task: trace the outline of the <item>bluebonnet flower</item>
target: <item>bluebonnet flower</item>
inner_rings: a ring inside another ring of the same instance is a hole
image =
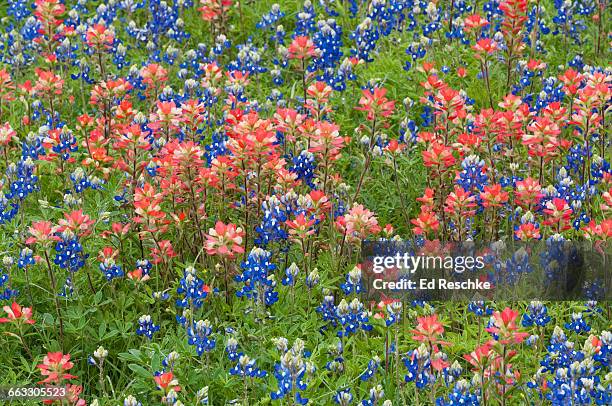
[[[324,8],[326,14],[331,17],[335,17],[339,16],[339,14],[335,7],[336,3],[336,0],[319,0],[319,2],[320,6]]]
[[[349,7],[350,19],[355,18],[359,10],[360,4],[359,5],[360,1],[362,4],[362,0],[349,0]]]
[[[234,362],[238,360],[241,355],[242,357],[243,353],[238,351],[238,343],[236,339],[232,337],[230,337],[227,341],[225,349],[229,360]]]
[[[297,179],[302,181],[310,187],[315,188],[314,181],[316,166],[316,162],[314,154],[304,149],[299,155],[293,157],[292,161],[293,165],[288,169],[292,172],[297,173]]]
[[[471,301],[468,305],[468,310],[473,313],[477,316],[489,316],[493,314],[493,308],[488,307],[486,303],[483,301]]]
[[[461,24],[457,24],[455,20],[449,30],[445,34],[445,36],[450,39],[455,39],[459,40],[462,44],[466,45],[470,43],[470,40],[466,37],[465,33],[464,28]],[[465,7],[466,3],[465,1],[458,1],[455,3],[455,7],[459,6],[463,6],[463,10],[472,8],[469,6]]]
[[[330,327],[334,328],[337,326],[336,311],[336,307],[334,301],[334,296],[330,293],[328,289],[323,289],[323,300],[321,304],[316,308],[316,312],[320,313],[323,320],[330,325],[322,328],[324,329]]]
[[[525,340],[525,344],[530,347],[532,347],[537,344],[540,338],[539,335],[532,334]]]
[[[85,261],[90,255],[85,253],[83,247],[79,241],[78,237],[68,229],[59,235],[60,239],[56,244],[55,247],[56,254],[54,259],[54,263],[62,268],[74,273],[80,269],[85,265]]]
[[[140,259],[136,261],[136,269],[133,271],[128,273],[128,277],[142,281],[147,281],[150,277],[150,273],[152,269],[153,265],[149,260],[145,259]]]
[[[58,155],[63,161],[68,161],[73,153],[78,151],[78,146],[76,138],[72,131],[64,127],[56,130],[49,131],[49,135],[53,137],[54,143],[51,149],[54,153]]]
[[[160,167],[159,165],[158,165],[154,162],[150,162],[146,165],[145,170],[146,168],[146,172],[150,177],[154,177],[157,176],[157,172]]]
[[[283,80],[282,74],[280,69],[272,69],[270,72],[272,76],[273,83],[278,86],[282,85],[284,82],[284,78]]]
[[[209,397],[208,393],[209,391],[209,387],[207,386],[205,387],[200,389],[196,394],[196,402],[203,405],[208,405],[209,403]]]
[[[329,354],[332,359],[326,363],[325,368],[332,373],[337,374],[341,374],[345,371],[344,355],[344,347],[342,341],[338,339],[336,345],[331,345],[329,350]]]
[[[93,356],[88,357],[88,362],[90,365],[97,366],[100,368],[102,368],[104,361],[107,358],[108,354],[108,350],[101,346],[94,351]]]
[[[422,26],[422,30],[423,36],[428,38],[432,38],[436,32],[442,28],[441,21],[442,16],[441,9],[437,8],[435,3],[430,2],[427,6],[425,10],[425,14],[427,18],[425,22]]]
[[[379,357],[375,356],[374,358],[369,361],[366,370],[360,375],[360,379],[363,381],[369,381],[377,372],[381,364],[381,361]]]
[[[73,208],[82,207],[83,203],[83,199],[77,194],[70,191],[66,191],[68,192],[63,195],[63,202],[66,208]]]
[[[283,25],[277,25],[276,29],[272,35],[271,34],[270,39],[274,42],[279,43],[277,44],[282,45],[285,43],[285,39],[286,33],[284,28]]]
[[[568,264],[575,263],[575,257],[578,253],[577,248],[571,244],[566,244],[564,239],[558,235],[554,235],[546,240],[546,250],[542,251],[539,259],[542,269],[544,269],[546,278],[549,283],[554,283],[564,276],[561,272],[564,272]]]
[[[601,344],[598,352],[594,354],[594,360],[598,362],[603,366],[609,369],[609,368],[612,363],[612,332],[608,331],[603,331],[600,336]]]
[[[382,402],[383,397],[384,399],[385,393],[383,389],[383,386],[379,384],[374,387],[370,389],[368,399],[363,400],[361,403],[362,406],[375,406],[377,405],[388,406],[392,403],[390,401],[386,401]]]
[[[17,164],[11,163],[8,167],[6,172],[9,180],[10,181],[9,190],[5,195],[6,199],[11,199],[16,198],[23,201],[27,196],[36,191],[39,190],[38,181],[38,177],[34,173],[36,167],[32,159],[28,157],[24,159],[19,160]]]
[[[302,11],[298,12],[296,16],[296,26],[294,31],[296,36],[309,36],[309,34],[315,30],[315,21],[316,13],[314,8],[310,0],[305,0],[303,6]]]
[[[577,313],[573,313],[571,317],[573,321],[565,324],[565,328],[573,331],[578,334],[585,332],[590,332],[591,328],[586,322],[583,318],[583,314],[581,312]]]
[[[8,200],[4,195],[0,195],[0,225],[9,222],[18,214],[19,210],[19,204],[16,202]]]
[[[219,131],[215,131],[212,136],[211,143],[205,145],[206,152],[205,155],[208,165],[218,156],[224,155],[228,154],[228,150],[226,144],[228,139],[226,133]]]
[[[166,369],[173,371],[177,362],[180,358],[180,354],[175,351],[171,351],[162,361],[162,366]]]
[[[385,24],[389,18],[386,8],[386,1],[378,0],[373,0],[371,4],[367,11],[368,11],[367,18],[371,19],[374,25],[377,32],[383,35],[388,35],[389,30],[393,28],[388,26],[386,30],[384,26],[389,24]]]
[[[480,405],[479,399],[477,395],[470,392],[470,384],[465,380],[459,380],[454,386],[452,392],[448,395],[448,399],[442,397],[436,398],[436,406],[453,406],[457,405],[476,406]]]
[[[58,293],[58,296],[67,298],[72,296],[74,292],[74,285],[71,277],[67,277],[62,287],[62,291]]]
[[[106,23],[110,25],[114,20],[117,14],[118,8],[118,3],[110,3],[108,4],[101,4],[97,7],[96,12],[97,17]]]
[[[175,390],[175,389],[169,386],[169,389],[167,389],[167,394],[163,395],[160,400],[160,404],[167,406],[172,406],[181,405],[181,403],[178,399],[178,394]],[[163,371],[159,373],[163,373]]]
[[[554,0],[554,8],[557,13],[552,19],[555,27],[552,33],[554,35],[563,35],[564,39],[564,44],[567,44],[568,40],[572,40],[573,43],[578,45],[582,43],[581,33],[588,28],[580,16],[590,14],[592,11],[592,3],[580,1],[581,0]]]
[[[231,85],[225,86],[225,90],[228,95],[231,102],[230,106],[233,109],[238,107],[240,103],[246,103],[248,99],[245,93],[245,85],[236,81],[231,82]],[[254,100],[248,107],[245,111],[256,110],[258,109],[258,102]],[[229,76],[234,79],[237,76],[235,72],[239,71],[230,71]]]
[[[260,226],[256,227],[256,229],[258,236],[255,241],[255,244],[265,247],[271,242],[287,240],[288,235],[284,227],[287,217],[286,211],[281,208],[281,203],[276,196],[272,196],[262,204],[263,218]]]
[[[421,121],[422,119],[421,125],[426,128],[431,126],[433,122],[434,116],[433,109],[432,107],[428,105],[424,105],[423,107],[423,111],[420,115]]]
[[[357,294],[364,292],[364,287],[362,281],[362,276],[360,267],[355,266],[346,276],[346,282],[340,285],[340,287],[347,296],[354,293]]]
[[[270,394],[272,400],[282,399],[295,392],[295,403],[304,405],[308,403],[308,399],[303,397],[301,392],[307,389],[307,385],[305,381],[305,376],[314,374],[314,365],[304,360],[305,356],[304,343],[301,339],[296,339],[292,347],[288,348],[286,339],[281,338],[274,341],[277,343],[277,348],[281,352],[280,361],[275,364],[274,369],[274,376],[277,380],[278,390]]]
[[[372,325],[368,324],[369,318],[363,304],[356,298],[355,298],[349,303],[344,299],[340,302],[336,309],[336,315],[337,322],[342,328],[336,333],[340,337],[344,336],[346,337],[360,330],[367,331],[365,332],[372,330]]]
[[[149,34],[148,30],[145,28],[139,28],[134,20],[130,20],[127,25],[125,29],[125,32],[130,36],[143,43],[145,43]]]
[[[535,65],[534,60],[528,62],[524,61],[519,61],[520,78],[517,84],[513,86],[512,93],[516,95],[520,94],[523,90],[528,88],[534,84],[536,77],[541,77],[546,66],[545,64]]]
[[[54,53],[57,58],[57,60],[66,63],[76,59],[77,57],[76,51],[79,49],[78,45],[71,43],[70,39],[64,37],[64,40],[60,42]]]
[[[11,288],[9,281],[9,274],[3,273],[0,269],[0,301],[7,300],[18,295],[18,291]]]
[[[475,155],[470,155],[463,160],[461,164],[462,169],[456,181],[458,185],[462,186],[465,191],[484,191],[484,186],[488,185],[488,177],[484,168],[485,163],[482,159]]]
[[[198,277],[195,268],[191,267],[187,267],[184,272],[177,289],[177,294],[182,295],[182,298],[176,300],[176,305],[180,307],[199,309],[208,295],[209,291],[208,286],[205,285],[203,280]]]
[[[346,81],[354,81],[358,78],[354,71],[354,64],[358,62],[352,58],[346,57],[340,64],[337,70],[337,74],[335,78],[331,84],[332,88],[337,91],[344,91],[346,88]]]
[[[179,54],[179,50],[173,46],[169,45],[166,49],[166,51],[162,59],[170,65],[173,65]]]
[[[540,363],[543,368],[542,372],[554,372],[557,368],[568,366],[575,361],[581,361],[585,358],[582,353],[578,352],[574,349],[574,343],[567,340],[567,337],[565,333],[560,327],[556,326],[550,339],[549,345],[547,347],[547,353],[544,358]]]
[[[174,101],[177,103],[179,103],[183,101],[180,95],[176,93],[172,87],[170,86],[165,86],[162,90],[161,94],[159,96],[159,100],[162,101]]]
[[[159,43],[159,37],[163,35],[171,39],[181,42],[190,36],[185,30],[183,21],[179,16],[180,7],[178,2],[174,2],[172,6],[162,0],[149,0],[148,4],[152,19],[147,22],[145,28],[155,43]]]
[[[556,179],[557,183],[545,190],[541,205],[544,205],[555,197],[563,199],[570,202],[574,211],[579,211],[580,207],[575,204],[580,203],[586,198],[585,191],[580,189],[580,185],[576,185],[565,167],[561,167],[557,172]],[[582,150],[588,157],[592,156],[590,147],[589,150]]]
[[[69,176],[70,179],[73,184],[73,187],[76,193],[81,193],[87,189],[90,188],[94,190],[102,188],[103,181],[96,177],[92,177],[88,176],[86,172],[81,167],[77,167]]]
[[[600,157],[597,156],[593,158],[591,165],[591,172],[592,182],[596,184],[600,183],[603,177],[608,174],[612,174],[612,169],[608,161]]]
[[[412,300],[411,302],[411,306],[417,308],[415,307],[420,307],[424,309],[425,309],[425,311],[429,313],[434,311],[434,307],[428,302],[424,300]]]
[[[317,30],[313,36],[313,43],[320,52],[313,60],[309,68],[310,72],[320,71],[323,73],[317,76],[317,80],[327,82],[334,90],[341,90],[343,87],[344,78],[337,75],[335,70],[343,56],[342,47],[342,28],[332,19],[319,21],[317,24]]]
[[[286,101],[281,91],[277,89],[273,89],[270,91],[270,95],[266,97],[266,100],[272,103],[273,106],[282,107],[286,106]],[[276,133],[281,135],[281,139],[277,139],[277,145],[282,145],[284,142],[284,136],[281,132]]]
[[[517,251],[513,253],[511,257],[504,262],[499,260],[495,261],[494,266],[495,275],[493,276],[493,280],[512,285],[516,283],[525,274],[530,273],[534,270],[530,263],[529,255],[525,249],[521,247]]]
[[[272,306],[278,299],[278,292],[274,291],[276,284],[273,273],[277,266],[271,262],[271,252],[265,250],[257,247],[253,247],[246,260],[241,264],[242,274],[235,277],[236,281],[245,284],[236,294],[237,297],[245,297],[251,299],[258,304],[260,303],[266,306]]]
[[[503,11],[500,7],[500,0],[491,0],[486,2],[485,2],[482,8],[486,15],[486,19],[491,22],[495,21],[499,21],[499,17],[503,15]],[[489,27],[491,32],[495,32],[498,30],[498,26],[493,27]]]
[[[2,50],[2,54],[0,54],[0,61],[1,61],[15,68],[22,68],[32,63],[33,59],[34,44],[28,43],[39,36],[38,31],[40,24],[35,17],[30,15],[26,17],[23,25],[18,29],[11,24],[6,24],[6,28],[3,32],[2,42],[0,42],[0,50]]]
[[[346,204],[343,200],[338,198],[339,199],[335,199],[332,201],[336,203],[334,204],[333,202],[334,213],[334,217],[338,217],[343,216],[346,212]]]
[[[210,338],[212,331],[212,326],[209,320],[199,321],[195,322],[187,329],[188,339],[188,343],[196,347],[196,352],[199,357],[205,352],[209,352],[214,349],[215,345],[215,340]]]
[[[580,362],[574,362],[568,367],[559,368],[555,371],[553,379],[548,380],[546,398],[555,405],[572,404],[584,405],[591,404],[591,394],[595,388],[595,379],[592,378],[593,372],[592,367],[586,361]]]
[[[296,279],[299,273],[299,269],[297,265],[293,263],[286,269],[285,273],[286,275],[284,279],[283,277],[282,284],[285,285],[294,286],[296,281]]]
[[[531,104],[531,110],[534,111],[538,111],[538,112],[546,107],[551,103],[556,102],[562,102],[565,95],[562,89],[563,85],[556,77],[550,77],[543,79],[542,83],[543,87],[539,94],[537,94],[535,100]]]
[[[253,45],[251,37],[246,43],[237,46],[238,52],[235,60],[230,62],[226,68],[230,71],[239,71],[243,73],[248,73],[251,75],[255,75],[266,72],[267,68],[261,64],[262,62],[261,52],[257,47]]]
[[[400,127],[399,132],[400,134],[399,141],[408,145],[409,147],[416,144],[417,140],[417,136],[419,128],[414,121],[408,118],[409,117],[404,117],[400,123]]]
[[[353,396],[350,388],[348,388],[341,390],[337,391],[337,392],[334,398],[334,402],[342,406],[347,406],[351,404],[353,400]]]
[[[111,50],[112,56],[113,54],[112,60],[113,64],[117,67],[117,69],[121,70],[130,63],[126,60],[127,52],[128,48],[124,45],[120,39],[115,39]]]
[[[606,290],[605,284],[601,278],[597,278],[584,282],[582,289],[582,293],[584,297],[590,301],[601,300],[605,298]]]
[[[425,46],[420,42],[415,41],[410,44],[405,50],[406,54],[410,56],[411,60],[406,61],[404,65],[404,70],[408,71],[416,64],[419,59],[423,59],[425,56],[427,51]]]
[[[306,276],[305,280],[305,284],[308,289],[311,290],[319,283],[320,278],[319,273],[317,268],[315,268]]]
[[[215,41],[215,45],[212,50],[214,54],[218,56],[223,54],[224,51],[230,49],[231,47],[231,42],[225,35],[221,34],[216,37]]]
[[[579,71],[583,70],[584,66],[585,66],[584,61],[581,55],[575,55],[575,57],[569,62],[568,63],[569,66],[574,68],[578,70]]]
[[[400,322],[401,318],[402,307],[402,302],[398,300],[394,300],[390,303],[385,304],[387,316],[385,320],[385,326],[389,327]]]
[[[31,15],[30,1],[26,0],[8,0],[8,7],[7,14],[13,17],[18,22],[26,18]]]
[[[150,340],[151,340],[155,332],[159,331],[160,327],[154,323],[150,315],[144,315],[138,318],[138,323],[139,325],[136,331],[137,335],[142,335],[146,336]]]
[[[528,45],[534,48],[537,52],[542,53],[547,53],[544,49],[542,44],[541,37],[550,33],[550,28],[547,26],[545,17],[543,19],[544,11],[542,8],[537,6],[533,6],[531,10],[527,11],[528,19],[525,25],[525,29],[526,33],[524,40]],[[535,38],[535,44],[531,44],[531,40],[533,37],[532,33],[537,24],[537,34]]]
[[[598,306],[598,302],[594,300],[590,300],[585,303],[585,309],[583,313],[587,315],[588,316],[595,315],[599,313],[601,313],[604,311],[599,307]]]
[[[133,88],[129,91],[132,93],[136,93],[139,99],[143,100],[146,98],[142,92],[146,89],[146,85],[144,82],[143,78],[140,74],[140,70],[138,66],[132,65],[130,68],[126,79]]]
[[[444,368],[442,372],[443,374],[444,380],[447,386],[454,382],[457,382],[457,380],[461,375],[463,371],[463,369],[459,363],[458,361],[454,361],[452,365],[451,364],[449,368]]]
[[[124,274],[122,267],[120,265],[116,264],[114,260],[110,258],[105,258],[103,262],[100,263],[99,268],[103,273],[108,282],[116,278],[122,277]]]
[[[167,292],[163,291],[157,291],[152,293],[152,298],[157,301],[164,301],[168,300],[170,296],[169,295]]]
[[[22,269],[32,265],[35,265],[35,260],[33,256],[33,252],[31,249],[27,248],[23,248],[20,252],[19,259],[18,257],[17,265],[18,269]]]
[[[378,40],[380,36],[378,31],[372,22],[372,18],[366,17],[361,23],[357,25],[355,29],[348,37],[355,42],[355,46],[351,50],[351,54],[366,62],[371,62],[375,59],[370,55],[375,48]]]
[[[277,352],[278,350],[280,354],[282,354],[286,353],[289,349],[289,341],[284,337],[275,337],[277,338],[272,338],[271,342],[275,345]]]
[[[585,16],[589,16],[595,11],[595,7],[596,7],[595,3],[582,1],[576,1],[575,4],[576,10],[576,14]]]
[[[238,376],[245,378],[247,377],[254,378],[262,378],[267,376],[267,372],[261,369],[256,366],[256,360],[252,359],[247,355],[240,355],[237,364],[233,367],[229,371],[231,375]]]
[[[125,398],[123,402],[123,406],[142,406],[142,403],[137,400],[133,395],[129,395],[129,396]]]
[[[421,389],[433,382],[435,378],[431,374],[430,365],[431,363],[430,354],[425,344],[421,344],[418,348],[409,352],[407,357],[404,359],[404,363],[408,371],[405,377],[405,382],[415,382],[417,388]]]
[[[280,8],[279,4],[275,3],[271,7],[270,11],[262,16],[260,20],[256,25],[256,29],[268,29],[274,26],[278,20],[285,16],[285,14]]]
[[[536,301],[532,301],[528,307],[528,311],[523,315],[522,322],[523,327],[530,327],[534,325],[541,327],[545,326],[549,323],[551,319],[547,312],[547,308],[542,302]]]

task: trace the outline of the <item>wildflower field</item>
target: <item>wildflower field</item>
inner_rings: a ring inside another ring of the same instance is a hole
[[[75,405],[453,405],[612,405],[612,310],[606,277],[612,267],[612,151],[610,132],[612,97],[612,14],[609,0],[288,0],[277,3],[267,0],[1,0],[0,15],[0,403]],[[389,295],[371,301],[361,249],[363,241],[410,241],[416,252],[431,252],[450,242],[538,242],[550,248],[539,258],[522,250],[503,260],[486,261],[487,282],[509,283],[543,265],[552,284],[561,254],[553,248],[560,242],[589,242],[603,258],[604,279],[577,285],[582,300],[486,300],[438,301]]]

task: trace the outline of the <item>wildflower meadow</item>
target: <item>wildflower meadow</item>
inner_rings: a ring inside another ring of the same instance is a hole
[[[4,0],[0,6],[0,404],[24,404],[141,406],[162,405],[437,405],[612,405],[612,331],[609,275],[612,265],[612,149],[610,133],[612,118],[612,8],[606,0],[306,0]],[[545,284],[555,283],[562,253],[554,248],[560,243],[588,243],[602,260],[602,279],[572,281],[581,300],[553,300],[532,292],[529,300],[417,298],[386,293],[372,301],[362,242],[410,241],[417,253],[430,253],[451,242],[489,243],[543,244],[548,249],[538,258],[523,248],[502,261],[486,260],[484,281],[501,287],[543,266]]]

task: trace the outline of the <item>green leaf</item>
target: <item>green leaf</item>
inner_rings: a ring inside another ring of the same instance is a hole
[[[140,376],[147,379],[151,378],[151,373],[146,369],[140,365],[131,363],[133,364],[128,364],[128,368]]]

